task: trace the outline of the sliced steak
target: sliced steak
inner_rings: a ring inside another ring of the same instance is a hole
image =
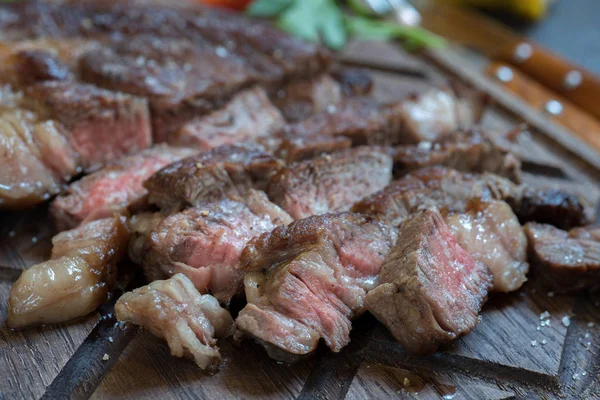
[[[587,218],[584,206],[576,196],[560,190],[543,190],[515,184],[507,179],[493,174],[464,174],[446,167],[427,167],[415,171],[392,183],[382,190],[362,200],[351,209],[355,212],[382,215],[399,224],[410,214],[424,208],[436,207],[445,212],[463,213],[471,199],[494,200],[504,200],[509,204],[522,223],[533,219],[561,226],[578,226],[587,224]]]
[[[201,202],[230,197],[241,197],[251,188],[263,189],[269,179],[281,166],[281,162],[258,146],[247,144],[237,144],[217,147],[208,152],[184,159],[167,166],[150,177],[144,184],[149,193],[149,202],[167,210],[178,210],[188,206],[194,206]]]
[[[100,45],[97,41],[80,38],[64,38],[60,39],[46,38],[41,38],[30,40],[21,40],[16,42],[4,43],[0,48],[0,58],[2,62],[0,70],[2,80],[15,86],[26,85],[41,81],[54,80],[62,81],[76,78],[78,74],[78,63],[81,56],[85,53],[91,51]]]
[[[226,302],[239,291],[244,275],[238,268],[242,251],[247,242],[253,237],[265,232],[269,232],[279,225],[291,222],[291,218],[267,199],[265,194],[251,189],[243,202],[229,199],[213,202],[202,202],[180,213],[172,214],[159,223],[149,236],[144,245],[142,260],[147,277],[154,278],[162,274],[167,277],[182,273],[191,279],[197,289],[203,293],[211,292],[219,301]]]
[[[535,223],[527,223],[525,229],[529,244],[529,258],[537,277],[541,278],[544,283],[555,291],[564,292],[579,291],[598,287],[600,283],[600,226],[591,226],[574,229],[568,232],[556,228],[550,225]]]
[[[327,155],[311,160],[303,161],[281,169],[269,182],[268,191],[269,197],[277,204],[289,213],[295,220],[313,215],[348,210],[356,201],[381,189],[391,181],[392,158],[378,148],[360,147]]]
[[[527,262],[527,239],[518,219],[511,209],[509,205],[502,201],[483,202],[478,199],[469,203],[467,207],[467,213],[449,215],[445,219],[457,241],[474,259],[483,263],[490,268],[494,280],[493,291],[509,293],[518,289],[527,281],[526,276],[530,266]]]
[[[40,121],[36,113],[19,108],[0,113],[0,150],[2,167],[0,171],[0,208],[22,208],[41,203],[60,191],[65,181],[78,171],[78,160],[77,156],[62,134],[62,127],[53,121]]]
[[[325,111],[330,107],[339,104],[342,99],[341,86],[330,76],[325,74],[312,80],[304,80],[292,81],[275,92],[272,98],[273,103],[280,109],[285,119],[291,122],[295,122],[303,120],[313,114]]]
[[[43,118],[55,119],[65,127],[69,144],[79,154],[81,164],[86,170],[95,169],[106,163],[120,158],[124,155],[138,152],[150,146],[152,141],[147,104],[145,100],[120,93],[112,92],[89,85],[72,82],[51,81],[30,86],[25,93],[25,106],[34,110]]]
[[[434,353],[439,346],[471,331],[478,322],[478,314],[492,285],[493,278],[486,266],[469,255],[457,242],[437,209],[428,209],[413,216],[403,224],[398,240],[385,261],[381,269],[379,286],[367,294],[365,303],[368,309],[381,322],[385,325],[394,337],[410,353]]]
[[[81,75],[84,80],[108,89],[121,91],[148,98],[151,109],[154,138],[156,142],[164,142],[188,120],[197,115],[206,113],[226,103],[235,92],[258,81],[256,74],[248,67],[244,60],[232,54],[226,57],[220,56],[211,43],[192,42],[184,39],[158,38],[154,36],[140,36],[88,53],[81,58]]]
[[[349,342],[350,320],[364,312],[364,299],[367,292],[375,286],[382,262],[395,241],[396,231],[386,224],[368,217],[349,213],[315,216],[293,222],[288,226],[281,226],[250,241],[244,250],[242,258],[244,271],[256,271],[245,283],[262,282],[256,293],[249,298],[250,302],[240,313],[236,321],[237,338],[247,335],[256,339],[265,346],[272,357],[279,358],[286,354],[298,356],[309,353],[315,349],[321,337],[333,351],[339,351]],[[262,271],[264,275],[262,279],[257,274]]]
[[[182,274],[178,274],[167,280],[156,281],[121,296],[115,305],[115,313],[119,321],[128,321],[142,326],[153,334],[166,340],[173,355],[179,357],[190,356],[202,370],[217,366],[221,360],[215,337],[226,337],[231,331],[233,321],[228,311],[221,307],[216,299],[209,295],[201,295],[195,288],[191,281]]]
[[[286,135],[291,138],[300,137],[341,136],[350,138],[354,145],[389,145],[414,144],[424,141],[431,141],[439,139],[462,128],[471,128],[479,119],[480,115],[475,110],[477,106],[472,99],[458,99],[450,90],[440,89],[433,89],[418,96],[413,96],[395,103],[381,105],[371,98],[358,97],[345,99],[342,103],[334,107],[328,107],[326,111],[314,115],[286,128]]]
[[[192,147],[202,150],[208,150],[223,145],[251,141],[276,134],[283,128],[285,121],[278,109],[271,103],[264,89],[257,87],[238,93],[226,106],[201,117],[197,117],[186,123],[168,140],[172,145]]]
[[[28,268],[12,286],[10,295],[7,321],[10,328],[19,328],[32,325],[63,322],[85,316],[93,311],[107,300],[114,286],[116,277],[116,264],[124,256],[129,236],[124,217],[114,217],[91,222],[80,226],[76,229],[60,233],[54,237],[51,259]]]
[[[481,173],[488,172],[503,176],[517,183],[521,183],[521,162],[507,147],[497,141],[492,140],[490,135],[477,129],[473,129],[466,132],[456,132],[432,142],[421,142],[416,145],[410,145],[400,146],[394,149],[395,174],[400,175],[424,167],[436,165],[443,165],[464,172],[472,172]]]
[[[66,193],[53,200],[50,210],[59,229],[64,230],[72,228],[85,221],[108,217],[116,213],[121,214],[126,213],[130,206],[139,206],[146,196],[148,192],[142,185],[144,181],[157,171],[174,162],[194,154],[193,150],[189,149],[169,147],[164,145],[160,145],[126,157],[95,172],[70,185]]]

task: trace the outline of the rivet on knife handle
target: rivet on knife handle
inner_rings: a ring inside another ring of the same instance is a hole
[[[522,99],[535,108],[547,114],[548,118],[553,120],[570,130],[577,136],[600,151],[600,121],[590,115],[569,101],[557,94],[549,90],[522,73],[515,67],[505,63],[495,62],[490,65],[487,70],[487,74],[495,78],[502,86]]]
[[[557,55],[530,42],[520,41],[509,46],[497,56],[500,60],[517,66],[519,70],[525,73],[543,85],[571,101],[590,114],[600,119],[600,79],[592,73],[574,65]]]

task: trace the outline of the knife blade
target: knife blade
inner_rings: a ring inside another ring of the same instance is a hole
[[[471,47],[492,59],[500,60],[511,64],[543,85],[571,101],[590,114],[600,119],[600,79],[592,73],[567,61],[561,57],[532,42],[528,41],[508,28],[478,12],[443,4],[438,1],[424,0],[414,0],[413,4],[421,14],[421,23],[424,28],[466,46]]]

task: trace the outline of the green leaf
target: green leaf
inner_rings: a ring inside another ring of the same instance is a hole
[[[320,30],[322,37],[323,43],[328,47],[335,50],[339,50],[343,48],[346,42],[347,38],[346,28],[344,22],[344,17],[342,12],[338,7],[333,0],[326,0],[320,16]]]
[[[413,50],[428,47],[443,47],[446,43],[444,39],[422,28],[405,26],[397,23],[386,21],[376,20],[355,16],[348,16],[346,19],[346,26],[350,34],[365,39],[382,40],[399,39],[403,40],[406,46]]]
[[[291,6],[294,0],[256,0],[251,3],[246,12],[249,16],[267,18],[274,17],[278,15],[290,6]]]

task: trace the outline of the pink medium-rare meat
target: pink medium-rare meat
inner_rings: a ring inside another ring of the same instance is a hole
[[[328,107],[334,106],[338,104],[342,101],[342,94],[340,84],[334,80],[331,76],[325,74],[310,80],[301,80],[293,81],[276,90],[272,97],[272,101],[281,111],[286,120],[292,122],[300,121],[308,117],[313,114],[326,111]]]
[[[291,215],[295,220],[317,214],[332,212],[346,211],[357,201],[384,188],[391,180],[392,159],[382,149],[367,147],[358,147],[323,156],[310,160],[299,162],[283,168],[275,174],[269,183],[267,191],[271,199]]]
[[[351,319],[363,313],[366,292],[376,286],[380,268],[396,237],[396,231],[386,224],[366,216],[348,213],[315,216],[293,222],[288,226],[282,226],[251,240],[244,250],[242,257],[242,270],[252,272],[252,279],[246,280],[249,285],[256,281],[262,283],[236,319],[237,338],[247,335],[256,339],[265,346],[271,356],[275,358],[287,358],[283,355],[304,355],[314,350],[321,337],[333,351],[338,351],[348,343],[351,326]],[[257,274],[261,272],[265,275],[261,278]]]
[[[548,190],[532,188],[524,185],[518,185],[507,179],[490,173],[478,174],[467,174],[446,167],[434,166],[416,170],[397,180],[378,192],[365,198],[353,206],[351,211],[383,216],[390,219],[394,224],[399,224],[411,213],[429,207],[436,207],[445,212],[464,212],[470,200],[474,199],[507,201],[521,222],[535,220],[568,227],[586,225],[588,217],[584,205],[575,195],[561,190]]]
[[[494,279],[493,291],[502,292],[510,292],[518,289],[527,281],[526,277],[529,267],[527,260],[527,239],[518,219],[508,204],[502,201],[495,201],[485,202],[476,200],[469,203],[466,213],[449,215],[445,219],[457,241],[474,259],[483,263],[489,267]]]
[[[214,111],[204,116],[197,117],[184,124],[168,141],[173,145],[192,147],[202,150],[209,150],[218,146],[255,140],[264,137],[268,137],[280,131],[284,125],[285,121],[279,111],[270,101],[264,89],[256,87],[238,93],[222,108]]]
[[[10,328],[20,328],[32,325],[65,322],[89,314],[108,299],[116,280],[116,264],[124,256],[129,238],[129,234],[123,217],[113,217],[84,224],[73,230],[60,233],[53,238],[53,248],[50,260],[33,266],[24,271],[20,277],[12,286],[10,295],[7,321]]]
[[[365,302],[368,310],[381,322],[385,325],[397,341],[410,353],[433,353],[441,345],[469,332],[478,323],[478,314],[486,298],[493,279],[487,267],[469,255],[457,242],[437,209],[429,209],[414,215],[403,224],[396,244],[389,254],[381,269],[379,286],[367,294]]]
[[[507,146],[492,138],[489,133],[474,129],[464,132],[455,132],[431,142],[425,141],[415,145],[407,145],[396,147],[394,151],[394,171],[396,175],[403,175],[411,171],[428,166],[441,165],[463,172],[472,172],[479,173],[490,172],[507,178],[516,183],[521,183],[521,161],[513,155]]]
[[[186,275],[202,293],[212,293],[219,301],[226,302],[239,291],[244,274],[239,269],[240,257],[246,243],[253,237],[265,232],[269,232],[277,226],[291,222],[291,218],[284,212],[268,200],[263,192],[255,191],[251,189],[243,201],[227,199],[211,202],[202,202],[193,207],[167,217],[154,229],[145,241],[142,262],[147,276],[153,278],[162,275],[168,277],[178,273]]]
[[[237,144],[217,147],[208,152],[199,154],[174,163],[155,173],[143,184],[149,192],[149,201],[165,210],[176,211],[188,206],[193,206],[201,202],[226,198],[243,196],[250,188],[263,189],[269,179],[281,166],[281,162],[271,154],[265,151],[259,146],[247,144]]]
[[[221,356],[216,345],[216,337],[225,337],[231,332],[233,321],[228,311],[221,307],[216,299],[209,295],[201,295],[195,288],[191,281],[182,274],[178,274],[167,280],[155,281],[146,286],[136,289],[121,296],[115,305],[115,313],[119,321],[129,321],[142,326],[153,334],[166,340],[173,355],[179,357],[190,356],[201,369],[216,367],[221,360]]]
[[[56,198],[52,203],[50,210],[54,217],[57,227],[61,230],[73,228],[82,222],[107,217],[116,213],[121,214],[127,211],[130,206],[139,205],[148,193],[142,185],[144,181],[157,171],[165,166],[195,153],[194,150],[183,148],[176,148],[163,145],[159,145],[110,164],[98,171],[86,176],[70,185],[66,193]]]
[[[143,99],[120,93],[99,89],[91,85],[69,82],[50,81],[36,84],[27,88],[24,101],[25,106],[34,110],[42,117],[55,119],[65,127],[67,139],[74,151],[79,155],[81,166],[87,170],[95,169],[108,162],[118,159],[127,154],[138,152],[152,145],[152,140],[147,102]]]
[[[598,287],[600,283],[600,226],[596,225],[573,229],[567,232],[556,228],[550,225],[535,223],[529,223],[525,225],[529,246],[529,258],[535,274],[551,289],[560,292],[576,292]]]

